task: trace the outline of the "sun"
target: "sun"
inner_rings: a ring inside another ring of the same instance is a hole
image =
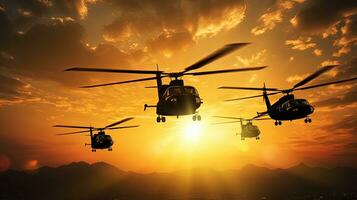
[[[191,123],[186,124],[183,130],[183,136],[186,142],[190,143],[194,143],[199,141],[201,137],[203,130],[203,128],[202,123],[198,122],[191,122]]]

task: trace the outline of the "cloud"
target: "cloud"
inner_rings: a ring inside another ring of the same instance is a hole
[[[342,65],[338,68],[339,70],[337,76],[334,78],[338,79],[345,78],[356,77],[357,75],[357,56],[354,56],[353,58],[344,64]]]
[[[14,40],[14,36],[15,32],[12,23],[8,17],[5,12],[0,10],[0,29],[1,27],[0,36],[0,51],[2,51],[9,48],[11,46],[11,42]]]
[[[14,13],[14,17],[18,20],[24,20],[24,18],[42,17],[43,16],[49,17],[53,16],[60,17],[71,17],[75,19],[84,19],[87,15],[88,11],[87,7],[88,3],[95,3],[97,0],[24,0],[13,0],[11,1],[4,1],[3,3],[4,9],[12,13]]]
[[[258,21],[260,24],[252,29],[251,33],[255,35],[260,35],[266,32],[266,31],[274,29],[277,24],[282,22],[284,14],[289,10],[293,8],[296,3],[302,3],[303,1],[283,0],[278,0],[275,4],[273,8],[269,8],[266,13],[265,13],[261,16],[260,17]]]
[[[316,45],[316,43],[312,42],[312,38],[310,37],[301,37],[301,35],[298,39],[294,40],[286,40],[285,43],[286,45],[290,45],[293,47],[291,47],[292,49],[301,50],[301,51],[304,50],[315,47]]]
[[[327,125],[322,127],[324,130],[333,132],[340,131],[347,131],[351,134],[357,134],[357,115],[355,114],[348,116],[337,122],[335,122],[332,124]]]
[[[239,64],[241,64],[245,66],[260,65],[264,63],[267,50],[265,49],[263,49],[263,50],[259,52],[254,55],[253,54],[250,58],[246,58],[239,56],[236,57],[236,58]]]
[[[353,104],[357,102],[357,86],[353,87],[348,91],[344,93],[345,94],[339,96],[335,96],[331,98],[325,100],[321,100],[313,103],[315,105],[319,107],[329,107],[333,108],[339,106],[345,106]]]
[[[351,46],[356,45],[357,43],[357,30],[356,32],[357,26],[357,15],[354,15],[344,20],[344,24],[341,28],[341,33],[342,33],[341,37],[340,37],[334,41],[333,45],[339,47],[338,51],[333,53],[334,58],[335,57],[339,57],[344,54],[348,54],[351,50]]]
[[[330,1],[322,0],[308,0],[303,3],[301,8],[295,17],[293,21],[294,21],[293,25],[300,30],[304,32],[311,33],[322,33],[330,28],[340,21],[344,17],[353,13],[357,12],[357,2],[353,0],[328,0]]]
[[[11,77],[0,74],[0,101],[3,100],[9,101],[16,100],[17,100],[22,97],[27,95],[29,93],[25,91],[29,86],[29,85],[17,79],[15,79]]]
[[[343,88],[343,94],[339,95],[336,95],[331,98],[314,102],[314,105],[318,106],[329,107],[333,108],[337,106],[346,106],[351,105],[357,103],[357,86],[355,85],[356,81],[351,82],[346,83],[352,85],[349,89]],[[324,81],[325,82],[335,81],[337,80],[350,78],[355,77],[357,77],[357,57],[353,57],[350,61],[343,64],[336,69],[338,69],[336,75]],[[322,64],[330,65],[331,64],[336,64],[336,62],[334,61],[326,61]]]
[[[297,82],[302,80],[310,74],[305,74],[303,75],[296,75],[290,76],[285,80],[290,83]]]
[[[184,48],[188,44],[192,43],[201,38],[211,37],[223,31],[232,29],[238,25],[243,19],[245,15],[245,4],[243,0],[220,0],[206,1],[202,0],[190,1],[182,0],[178,1],[174,0],[141,1],[137,0],[110,0],[113,6],[117,9],[119,14],[113,22],[104,27],[104,37],[107,41],[119,43],[129,42],[138,44],[138,47],[145,49],[149,52],[153,51],[158,53],[158,49],[163,49],[167,53],[175,50]]]
[[[321,49],[316,49],[313,51],[314,55],[319,56],[321,56],[323,52]]]
[[[35,24],[28,31],[18,34],[10,31],[6,34],[0,35],[0,40],[6,40],[8,37],[8,44],[0,44],[1,55],[0,60],[1,64],[11,61],[11,67],[6,64],[6,68],[16,74],[34,79],[49,80],[56,81],[68,85],[78,85],[79,81],[87,80],[86,76],[64,73],[60,76],[57,74],[68,68],[74,66],[83,66],[88,67],[93,66],[100,67],[129,66],[130,55],[125,54],[112,45],[106,44],[101,44],[93,47],[87,44],[84,39],[85,31],[83,27],[78,22],[71,20],[60,20],[54,19],[47,23]],[[1,20],[2,19],[9,19],[0,15],[0,20],[1,29],[11,27],[11,21]],[[4,59],[5,56],[9,59]],[[1,23],[2,21],[7,23]]]

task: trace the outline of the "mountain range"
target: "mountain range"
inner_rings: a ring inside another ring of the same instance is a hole
[[[144,174],[123,171],[111,165],[102,162],[91,164],[84,162],[77,162],[57,167],[43,167],[30,171],[9,170],[5,172],[0,172],[0,199],[88,199],[153,200],[186,200],[190,199],[201,200],[235,199],[240,200],[258,200],[267,199],[282,200],[329,199],[333,200],[342,199],[357,199],[357,169],[339,167],[330,169],[328,168],[312,167],[302,164],[286,169],[270,169],[252,165],[248,165],[239,170],[216,171],[209,169],[199,169],[185,170],[168,173],[152,173]]]

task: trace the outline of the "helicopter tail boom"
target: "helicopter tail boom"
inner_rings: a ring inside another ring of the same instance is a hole
[[[154,105],[151,105],[145,104],[144,106],[144,110],[145,112],[147,108],[156,107],[158,106]]]
[[[271,104],[269,98],[267,94],[267,92],[266,87],[264,82],[263,93],[263,97],[266,104],[267,110],[269,111],[271,107]]]

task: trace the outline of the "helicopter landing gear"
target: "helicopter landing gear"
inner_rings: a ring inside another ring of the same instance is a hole
[[[94,149],[92,149],[92,152],[96,152],[96,150]]]
[[[303,121],[306,123],[311,123],[312,122],[311,118],[308,118],[308,117]]]
[[[256,136],[256,140],[260,140],[260,139],[259,135],[257,138]]]
[[[112,151],[112,148],[109,148],[108,151]]]
[[[241,140],[244,141],[246,139],[243,137],[241,137]]]
[[[282,125],[282,122],[277,120],[276,122],[275,120],[275,126]]]
[[[197,114],[196,114],[192,116],[193,121],[197,121],[195,120],[200,121],[201,121],[201,116]]]
[[[156,121],[158,122],[156,123],[164,122],[162,123],[166,122],[166,118],[163,116],[157,116]]]

